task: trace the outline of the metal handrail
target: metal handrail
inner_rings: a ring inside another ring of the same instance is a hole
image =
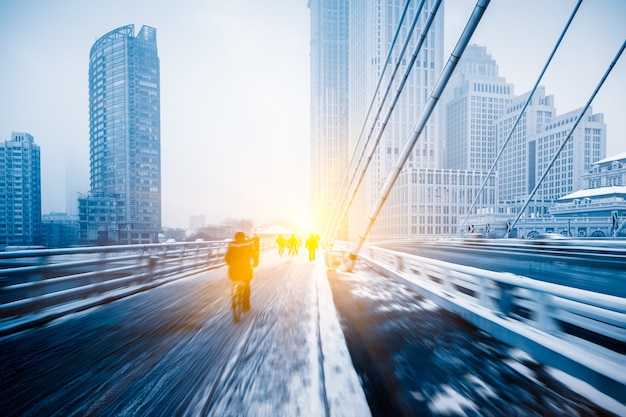
[[[496,272],[445,262],[372,246],[364,246],[359,259],[383,275],[394,278],[422,296],[432,300],[441,307],[454,313],[503,342],[526,351],[545,365],[554,367],[588,383],[621,403],[626,404],[626,364],[623,359],[626,352],[626,304],[623,297],[597,293],[536,280],[508,273]],[[341,248],[344,252],[344,260],[349,254],[349,243],[335,243],[334,252]]]
[[[58,317],[118,299],[206,270],[225,265],[223,260],[228,241],[212,242],[185,242],[160,244],[70,248],[0,252],[0,336],[45,323]]]

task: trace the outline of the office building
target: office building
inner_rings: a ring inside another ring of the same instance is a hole
[[[433,1],[427,0],[420,14],[405,55],[400,57],[399,52],[418,7],[419,1],[410,4],[396,44],[391,53],[390,66],[385,72],[380,89],[376,92],[376,86],[386,65],[386,59],[402,15],[405,2],[394,0],[368,0],[360,1],[352,0],[350,4],[350,126],[350,149],[356,149],[357,155],[364,152],[365,160],[369,157],[372,143],[379,134],[384,117],[387,113],[396,87],[410,62],[410,56],[419,38],[433,5]],[[420,115],[443,65],[443,12],[440,8],[428,33],[394,109],[377,146],[350,212],[350,234],[354,239],[365,224],[380,193],[384,182],[395,163],[403,146]],[[421,135],[369,235],[372,240],[411,236],[411,231],[420,229],[417,219],[431,214],[419,212],[419,205],[414,204],[413,189],[421,172],[427,176],[426,170],[439,169],[440,152],[439,121],[439,111],[435,111],[429,119]],[[390,81],[391,69],[395,62],[399,63],[398,74],[392,85],[391,96],[382,107],[381,116],[376,121],[366,117],[370,103],[375,96],[374,114]]]
[[[510,103],[514,96],[514,86],[498,75],[498,67],[495,60],[487,52],[486,48],[478,45],[468,45],[461,58],[457,67],[446,88],[446,127],[444,161],[444,169],[477,170],[489,171],[497,155],[496,142],[496,126],[494,121],[498,119]]]
[[[498,164],[497,179],[498,211],[490,216],[472,216],[471,222],[479,224],[487,222],[502,232],[495,237],[507,236],[507,225],[520,215],[518,220],[510,231],[509,237],[534,238],[543,233],[554,232],[567,235],[584,236],[595,232],[596,236],[602,232],[591,229],[589,225],[572,225],[567,222],[582,222],[580,218],[570,220],[571,209],[563,209],[575,200],[588,201],[577,196],[585,194],[585,178],[595,164],[606,155],[606,125],[601,114],[593,114],[591,106],[585,113],[575,129],[573,129],[582,109],[577,109],[561,115],[557,115],[553,96],[545,96],[545,88],[538,87],[502,154]],[[529,92],[514,99],[497,122],[497,137],[499,148],[510,133],[512,125],[519,115]],[[560,148],[560,153],[555,157]]]
[[[64,248],[74,246],[78,244],[79,230],[79,224],[77,216],[66,213],[52,212],[46,215],[43,215],[42,221],[43,239],[44,245],[48,248]]]
[[[585,187],[564,195],[556,200],[549,210],[550,216],[541,218],[527,219],[520,223],[518,236],[528,238],[532,238],[544,233],[557,233],[572,237],[585,238],[626,237],[626,152],[611,157],[603,159],[591,164],[590,170],[581,177],[585,182]]]
[[[531,218],[547,216],[550,208],[558,198],[584,187],[583,176],[590,170],[592,165],[606,156],[606,125],[601,114],[593,114],[591,107],[585,113],[557,158],[552,165],[552,160],[573,127],[581,110],[579,109],[557,116],[553,96],[546,96],[544,88],[539,86],[503,153],[498,166],[498,190],[500,212],[517,215],[543,176],[548,171],[522,216]],[[497,134],[499,144],[504,141],[529,94],[516,97],[498,122]]]
[[[128,25],[113,30],[97,40],[90,51],[89,69],[90,194],[79,199],[80,238],[83,244],[127,244],[156,243],[161,229],[160,95],[160,66],[157,52],[156,29],[144,25],[135,37],[134,25]]]
[[[311,173],[311,198],[316,225],[321,228],[328,222],[341,190],[349,159],[348,116],[348,74],[348,37],[349,29],[348,0],[310,0],[309,5],[311,12],[311,111],[310,117]],[[340,237],[346,237],[346,226],[340,228]]]
[[[553,96],[546,96],[544,87],[539,86],[536,91],[512,134],[511,130],[529,96],[530,92],[514,98],[509,106],[496,123],[497,145],[499,150],[509,134],[511,138],[503,151],[497,167],[499,179],[498,184],[499,212],[512,214],[513,218],[519,211],[535,186],[537,179],[537,159],[536,138],[556,114]],[[545,202],[538,202],[529,205],[526,213],[540,213],[547,209]]]
[[[191,215],[190,218],[190,230],[192,231],[196,231],[206,226],[206,220],[205,215],[201,214],[202,215]]]
[[[464,199],[459,199],[460,204],[450,207],[449,211],[455,211],[456,216],[451,217],[456,221],[452,234],[465,233],[480,233],[491,237],[497,230],[488,222],[480,222],[481,226],[475,224],[477,216],[493,215],[497,210],[496,180],[497,172],[494,170],[488,182],[482,187],[486,175],[492,167],[498,152],[495,122],[510,104],[514,96],[514,86],[499,75],[498,65],[484,46],[470,44],[466,48],[446,88],[445,95],[445,140],[443,156],[443,167],[448,170],[458,170],[469,173],[466,183],[472,186],[465,191],[466,195]],[[479,185],[474,183],[477,176],[483,179]],[[468,211],[472,218],[468,221]],[[481,195],[476,199],[478,191]]]
[[[41,245],[42,241],[41,220],[42,222],[41,193],[40,149],[34,142],[33,136],[24,132],[12,132],[11,139],[0,144],[0,246],[28,246]]]
[[[537,199],[553,202],[565,195],[581,189],[585,188],[585,175],[591,170],[593,165],[606,156],[606,125],[603,119],[603,114],[593,114],[591,106],[589,107],[557,158],[549,169],[550,164],[556,153],[572,129],[576,120],[579,116],[581,108],[555,117],[545,126],[544,131],[537,135],[536,144],[537,174],[538,178],[547,171],[545,178],[537,191]]]

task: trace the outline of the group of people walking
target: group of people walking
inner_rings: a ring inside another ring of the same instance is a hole
[[[302,245],[302,241],[300,237],[293,234],[287,240],[281,233],[276,240],[279,255],[283,255],[286,247],[288,250],[288,255],[299,255],[299,249]],[[308,250],[309,254],[309,260],[314,261],[316,257],[316,253],[319,246],[319,241],[320,237],[312,233],[307,240],[305,245]]]
[[[253,268],[259,265],[260,247],[260,241],[259,237],[255,235],[250,239],[242,232],[240,231],[234,234],[234,240],[229,243],[225,256],[225,261],[228,266],[228,277],[236,288],[242,292],[242,310],[246,311],[250,309],[250,282],[253,277]],[[302,244],[302,240],[294,234],[287,239],[280,234],[276,240],[279,254],[282,256],[286,247],[289,255],[293,256],[298,255],[299,248]],[[319,235],[311,234],[305,243],[309,256],[309,261],[315,261],[320,239]],[[235,302],[235,294],[233,291],[233,312],[236,307]]]

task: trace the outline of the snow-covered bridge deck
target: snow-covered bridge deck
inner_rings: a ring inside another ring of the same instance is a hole
[[[2,415],[28,416],[110,415],[321,416],[365,416],[370,412],[340,329],[323,263],[308,261],[306,256],[289,257],[265,253],[252,281],[251,308],[236,324],[231,313],[230,285],[224,268],[213,270],[58,320],[44,327],[35,328],[0,340],[1,351],[0,368],[3,377],[0,386]]]

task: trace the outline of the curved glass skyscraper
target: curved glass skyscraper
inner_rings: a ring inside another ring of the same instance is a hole
[[[81,228],[81,240],[85,243],[114,244],[156,243],[161,227],[160,107],[160,77],[155,28],[143,26],[136,37],[134,33],[134,25],[127,25],[111,31],[96,41],[90,51],[89,74],[90,156],[90,196],[78,199]]]

